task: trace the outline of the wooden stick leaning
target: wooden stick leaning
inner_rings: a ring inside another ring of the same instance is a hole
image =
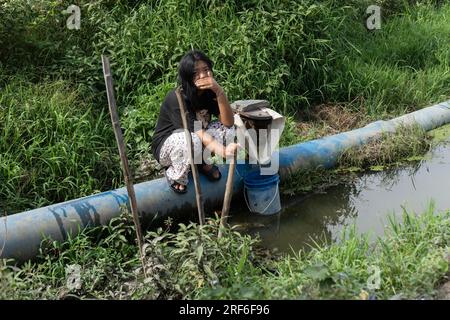
[[[126,154],[125,145],[118,115],[114,93],[112,77],[110,69],[109,58],[103,55],[102,56],[102,60],[103,70],[107,92],[108,103],[113,127],[119,151],[122,167],[124,177],[129,198],[132,215],[136,231],[137,240],[139,248],[141,261],[144,273],[146,276],[146,270],[144,261],[143,242],[143,238],[139,218],[135,193],[132,178],[129,171],[128,160]]]
[[[234,153],[234,155],[231,159],[228,173],[225,193],[223,205],[221,215],[220,225],[219,227],[218,238],[222,238],[223,231],[227,224],[227,221],[232,197],[234,174],[236,163],[236,153]]]
[[[8,237],[8,231],[7,224],[8,214],[6,210],[6,205],[5,207],[4,214],[5,220],[4,218],[4,223],[5,235],[3,245],[1,249],[0,250],[0,259],[1,259],[5,246],[6,248],[6,244]]]
[[[192,138],[188,128],[187,116],[187,112],[185,107],[183,98],[181,96],[181,87],[179,87],[175,90],[180,110],[185,136],[186,141],[188,149],[190,165],[191,165],[191,170],[193,177],[196,194],[196,199],[198,210],[199,222],[202,226],[205,222],[205,217],[202,197],[201,186],[200,187],[198,168],[194,162],[193,145]]]

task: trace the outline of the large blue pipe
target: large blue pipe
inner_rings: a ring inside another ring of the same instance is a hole
[[[33,258],[38,254],[41,241],[45,237],[60,241],[66,239],[68,235],[75,235],[82,229],[88,227],[107,224],[111,219],[120,215],[122,208],[129,202],[125,187],[82,198],[8,216],[0,218],[0,258],[13,258],[20,262]],[[363,144],[384,132],[392,132],[402,123],[408,124],[417,123],[425,130],[430,130],[450,122],[450,100],[388,121],[377,121],[362,128],[283,148],[278,151],[281,180],[301,168],[306,169],[316,168],[320,166],[327,168],[334,166],[340,154],[347,148]],[[164,178],[136,184],[135,189],[139,211],[143,221],[143,225],[149,227],[153,221],[171,217],[196,218],[196,204],[193,183],[189,183],[187,194],[175,194],[168,186]],[[216,182],[210,182],[202,175],[200,179],[205,201],[205,208],[209,211],[219,207],[222,203],[225,189],[226,179],[222,179]],[[235,199],[242,194],[243,184],[243,177],[247,171],[252,169],[250,165],[238,164],[235,173],[233,192]],[[219,166],[223,177],[227,177],[228,165]]]
[[[399,125],[411,125],[416,124],[426,131],[439,127],[450,122],[450,100],[428,107],[422,109],[388,121],[377,121],[358,129],[291,146],[280,149],[279,153],[280,157],[280,176],[288,176],[300,168],[310,169],[320,167],[330,168],[334,166],[342,152],[348,148],[364,144],[375,137],[380,136],[382,132],[394,132]]]

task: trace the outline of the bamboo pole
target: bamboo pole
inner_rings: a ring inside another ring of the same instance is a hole
[[[133,183],[133,180],[129,170],[128,160],[126,154],[126,150],[116,105],[114,94],[113,82],[110,67],[109,58],[103,55],[102,56],[102,60],[103,70],[107,92],[108,103],[113,127],[121,161],[123,174],[125,181],[131,209],[133,219],[136,231],[137,240],[139,248],[141,261],[144,273],[146,276],[146,270],[144,260],[143,243],[143,239],[141,227],[139,219],[137,204]]]
[[[185,107],[183,98],[181,96],[181,87],[178,87],[175,92],[177,97],[181,115],[183,125],[185,134],[186,141],[188,149],[190,165],[191,165],[191,170],[193,177],[196,194],[196,199],[198,211],[199,221],[200,225],[205,224],[205,216],[201,188],[199,180],[199,175],[197,166],[194,162],[193,145],[192,138],[188,128],[187,116],[187,112]]]
[[[220,225],[219,227],[218,238],[221,238],[223,233],[223,229],[226,227],[229,214],[230,205],[231,203],[233,186],[234,174],[236,163],[236,152],[233,157],[231,159],[227,178],[227,182],[226,187],[224,199],[221,215]]]

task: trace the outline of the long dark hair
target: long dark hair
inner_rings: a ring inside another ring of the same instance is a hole
[[[200,99],[198,95],[198,91],[193,81],[195,70],[195,61],[204,61],[212,72],[213,63],[203,52],[196,50],[191,50],[184,55],[180,61],[178,69],[178,81],[181,85],[185,96],[189,106],[194,110],[199,107],[202,100],[211,96],[211,94],[202,95]]]

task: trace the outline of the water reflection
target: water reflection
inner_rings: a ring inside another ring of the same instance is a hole
[[[450,210],[450,144],[444,144],[436,148],[423,160],[398,168],[387,171],[373,172],[362,175],[352,182],[329,188],[325,192],[312,194],[298,198],[282,199],[283,210],[278,215],[267,217],[251,213],[244,208],[239,211],[232,212],[231,224],[237,226],[239,230],[254,235],[258,233],[261,237],[264,245],[286,252],[290,252],[305,248],[314,241],[320,243],[338,241],[343,228],[355,223],[358,233],[372,233],[372,240],[375,236],[383,234],[385,226],[388,222],[387,215],[391,213],[400,217],[404,208],[412,212],[421,213],[427,208],[429,201],[434,200],[438,210]]]

